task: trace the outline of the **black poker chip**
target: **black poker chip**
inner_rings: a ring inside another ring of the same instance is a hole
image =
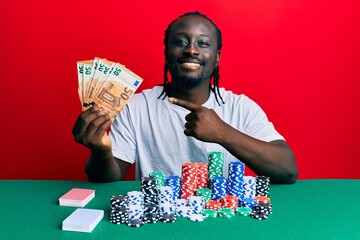
[[[129,227],[139,227],[144,225],[144,223],[142,219],[132,219],[134,220],[129,220],[127,224]]]
[[[165,223],[172,223],[176,221],[177,219],[175,214],[163,214],[160,219],[160,221],[161,221]]]
[[[147,223],[151,223],[149,224],[155,223],[159,221],[159,215],[155,213],[145,213],[143,217],[143,221]]]
[[[258,212],[254,211],[250,213],[250,216],[255,219],[260,220],[264,220],[268,219],[268,214],[262,212]]]

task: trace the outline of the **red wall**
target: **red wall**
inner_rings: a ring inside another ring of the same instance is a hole
[[[143,89],[162,82],[162,72],[164,61],[162,44],[164,31],[170,21],[184,12],[198,10],[206,14],[218,24],[223,34],[223,46],[221,63],[221,86],[231,89],[236,93],[244,93],[261,105],[277,128],[285,137],[295,152],[299,168],[299,179],[318,178],[360,178],[359,163],[360,103],[360,3],[356,0],[328,1],[298,0],[292,1],[284,0],[182,1],[174,3],[167,1],[121,1],[117,0],[103,1],[53,1],[35,0],[31,1],[5,0],[0,9],[1,56],[0,60],[1,92],[1,144],[0,179],[86,179],[83,169],[89,154],[88,150],[74,142],[71,131],[74,122],[81,110],[77,89],[76,61],[97,57],[104,57],[124,64],[144,78]]]

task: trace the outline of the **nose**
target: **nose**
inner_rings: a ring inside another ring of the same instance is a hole
[[[199,50],[197,45],[195,45],[197,44],[192,42],[188,44],[185,49],[184,52],[185,53],[189,55],[197,55],[199,54]]]

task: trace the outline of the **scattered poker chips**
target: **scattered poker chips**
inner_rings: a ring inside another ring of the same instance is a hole
[[[163,214],[161,218],[160,217],[160,221],[161,221],[165,223],[172,223],[176,221],[177,219],[176,215],[174,214]]]
[[[115,195],[110,197],[110,222],[114,224],[122,224],[132,227],[139,227],[145,224],[154,224],[158,222],[169,223],[174,223],[178,217],[183,217],[195,222],[201,222],[209,218],[232,218],[237,215],[242,216],[249,216],[254,219],[261,220],[267,219],[272,212],[272,205],[269,198],[270,178],[263,176],[259,176],[253,177],[244,175],[245,165],[241,162],[233,162],[229,163],[227,179],[223,176],[224,154],[220,152],[210,152],[208,155],[208,164],[202,162],[198,163],[187,162],[182,165],[182,176],[167,176],[162,172],[151,172],[148,177],[142,177],[140,191],[131,191],[124,195]]]
[[[207,217],[202,214],[192,214],[189,216],[189,220],[196,222],[201,222],[205,220],[206,218]]]
[[[259,212],[254,212],[254,211],[250,213],[250,216],[255,219],[260,220],[264,220],[268,219],[268,214]]]
[[[126,224],[130,227],[139,227],[144,225],[144,223],[142,219],[132,219],[134,220],[128,220],[130,221]]]
[[[218,212],[219,217],[226,218],[231,218],[235,216],[235,211],[233,209],[227,208],[220,208]]]
[[[236,212],[236,214],[243,216],[249,216],[249,215],[252,211],[252,209],[247,207],[238,207],[235,212]]]
[[[213,218],[217,217],[218,214],[216,210],[208,209],[204,209],[200,212],[205,216],[207,217],[205,218]]]

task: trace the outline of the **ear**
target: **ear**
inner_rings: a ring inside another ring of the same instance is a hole
[[[218,50],[216,56],[216,67],[218,65],[220,60],[221,56],[220,50]]]

